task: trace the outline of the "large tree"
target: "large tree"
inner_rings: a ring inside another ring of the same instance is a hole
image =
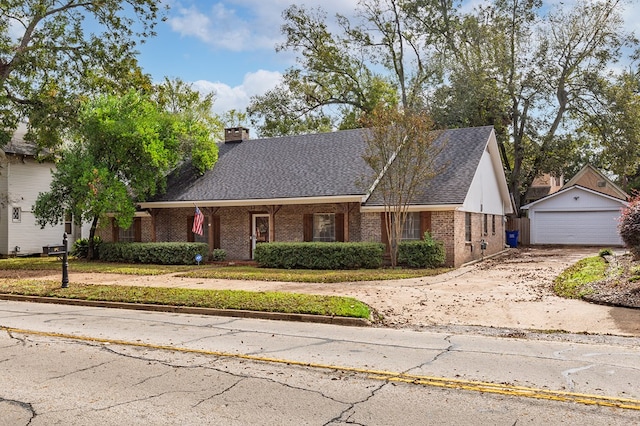
[[[285,11],[283,32],[287,39],[277,49],[298,53],[298,65],[286,72],[282,85],[264,96],[253,98],[250,112],[270,133],[320,130],[329,123],[333,127],[359,127],[359,118],[380,103],[397,104],[406,109],[427,110],[440,127],[494,125],[517,210],[534,178],[544,172],[561,173],[576,167],[572,163],[591,147],[598,149],[608,142],[601,137],[590,140],[575,133],[602,112],[601,100],[613,96],[611,88],[603,95],[601,82],[623,85],[610,72],[628,46],[638,46],[635,37],[624,30],[620,7],[630,0],[580,0],[570,5],[543,6],[542,0],[492,0],[466,12],[452,0],[360,0],[355,19],[339,16],[331,23],[324,12],[293,6]],[[608,122],[618,127],[619,136],[626,125],[619,111],[616,120]]]
[[[416,197],[423,193],[432,178],[442,171],[436,160],[445,145],[436,141],[441,132],[436,130],[430,117],[410,109],[401,110],[396,108],[381,106],[365,116],[362,123],[368,128],[362,130],[367,144],[364,159],[371,171],[371,175],[364,177],[363,182],[375,182],[371,188],[366,188],[384,205],[385,215],[385,231],[389,246],[391,265],[396,267],[399,245],[401,241],[409,206],[416,201]]]
[[[619,10],[623,2],[619,0],[581,1],[572,6],[551,7],[546,14],[542,12],[540,0],[496,0],[457,20],[458,31],[450,33],[451,64],[449,68],[448,91],[455,95],[445,100],[444,110],[448,110],[449,116],[462,117],[466,124],[494,124],[500,130],[507,131],[498,138],[503,145],[503,158],[508,174],[511,191],[518,209],[533,179],[542,172],[561,172],[567,165],[567,160],[575,157],[575,150],[582,148],[572,135],[578,127],[592,119],[594,96],[597,86],[594,82],[608,79],[609,68],[622,57],[622,48],[635,42],[634,38],[623,30],[623,21]],[[484,93],[483,99],[469,98],[475,108],[469,109],[463,98],[463,93]],[[483,122],[483,117],[476,112],[481,110],[491,122]]]
[[[422,103],[423,90],[436,72],[427,60],[430,45],[425,38],[415,34],[407,25],[409,14],[402,6],[403,0],[369,0],[361,2],[357,10],[357,16],[351,21],[344,16],[336,15],[335,20],[336,31],[332,32],[325,12],[320,9],[309,10],[302,6],[291,5],[283,14],[285,22],[282,29],[287,41],[276,47],[278,51],[289,51],[299,53],[298,66],[287,70],[281,84],[275,89],[262,96],[254,97],[249,108],[250,115],[270,133],[287,132],[289,128],[312,131],[323,130],[328,126],[343,128],[358,127],[361,116],[373,111],[378,104],[397,105],[408,107]],[[290,125],[283,128],[276,121],[284,118]],[[274,107],[278,108],[278,115],[272,113]]]
[[[42,145],[54,146],[61,142],[61,131],[68,128],[74,123],[79,105],[78,96],[104,91],[122,91],[130,87],[150,88],[149,78],[141,73],[136,60],[136,44],[154,34],[154,27],[162,15],[161,3],[155,0],[3,0],[0,4],[0,144],[9,139],[19,119],[29,118],[30,136]]]
[[[89,258],[93,257],[93,239],[99,220],[106,219],[107,213],[112,213],[119,227],[127,228],[131,225],[136,203],[164,190],[167,174],[184,156],[192,156],[202,169],[212,167],[217,157],[217,147],[210,133],[198,127],[198,122],[185,122],[183,115],[168,112],[147,96],[133,90],[122,96],[101,96],[85,103],[79,114],[79,123],[72,140],[63,150],[54,173],[49,192],[39,194],[34,207],[34,213],[40,226],[59,224],[66,213],[71,213],[77,223],[90,222],[89,249]],[[194,143],[185,144],[186,137]]]
[[[598,165],[611,172],[618,177],[618,181],[626,191],[640,189],[639,177],[640,173],[640,75],[630,71],[626,71],[612,79],[600,79],[593,82],[594,96],[591,102],[585,105],[590,118],[583,125],[580,131],[592,140],[598,141],[601,149],[597,151],[597,157]]]

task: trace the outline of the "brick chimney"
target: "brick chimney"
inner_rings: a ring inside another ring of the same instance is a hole
[[[225,128],[225,143],[238,143],[249,139],[249,129],[242,127],[235,127],[231,128]]]

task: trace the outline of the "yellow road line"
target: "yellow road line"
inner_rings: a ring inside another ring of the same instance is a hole
[[[113,344],[204,355],[242,359],[269,363],[273,363],[307,367],[311,368],[350,372],[366,375],[369,379],[437,387],[528,398],[620,408],[640,411],[640,400],[624,398],[533,388],[504,384],[450,378],[416,375],[387,371],[313,363],[243,354],[188,348],[112,339],[81,336],[69,334],[29,330],[7,327],[0,327],[10,333],[70,339],[91,342]]]

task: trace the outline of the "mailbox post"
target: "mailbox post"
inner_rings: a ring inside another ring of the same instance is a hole
[[[63,235],[63,248],[62,271],[62,288],[68,288],[69,279],[68,276],[68,258],[67,247],[68,239],[66,231]]]

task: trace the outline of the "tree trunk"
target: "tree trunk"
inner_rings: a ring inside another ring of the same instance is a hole
[[[98,218],[99,217],[95,216],[92,222],[89,233],[88,248],[87,256],[87,260],[94,260],[95,248],[95,233],[97,228]]]

